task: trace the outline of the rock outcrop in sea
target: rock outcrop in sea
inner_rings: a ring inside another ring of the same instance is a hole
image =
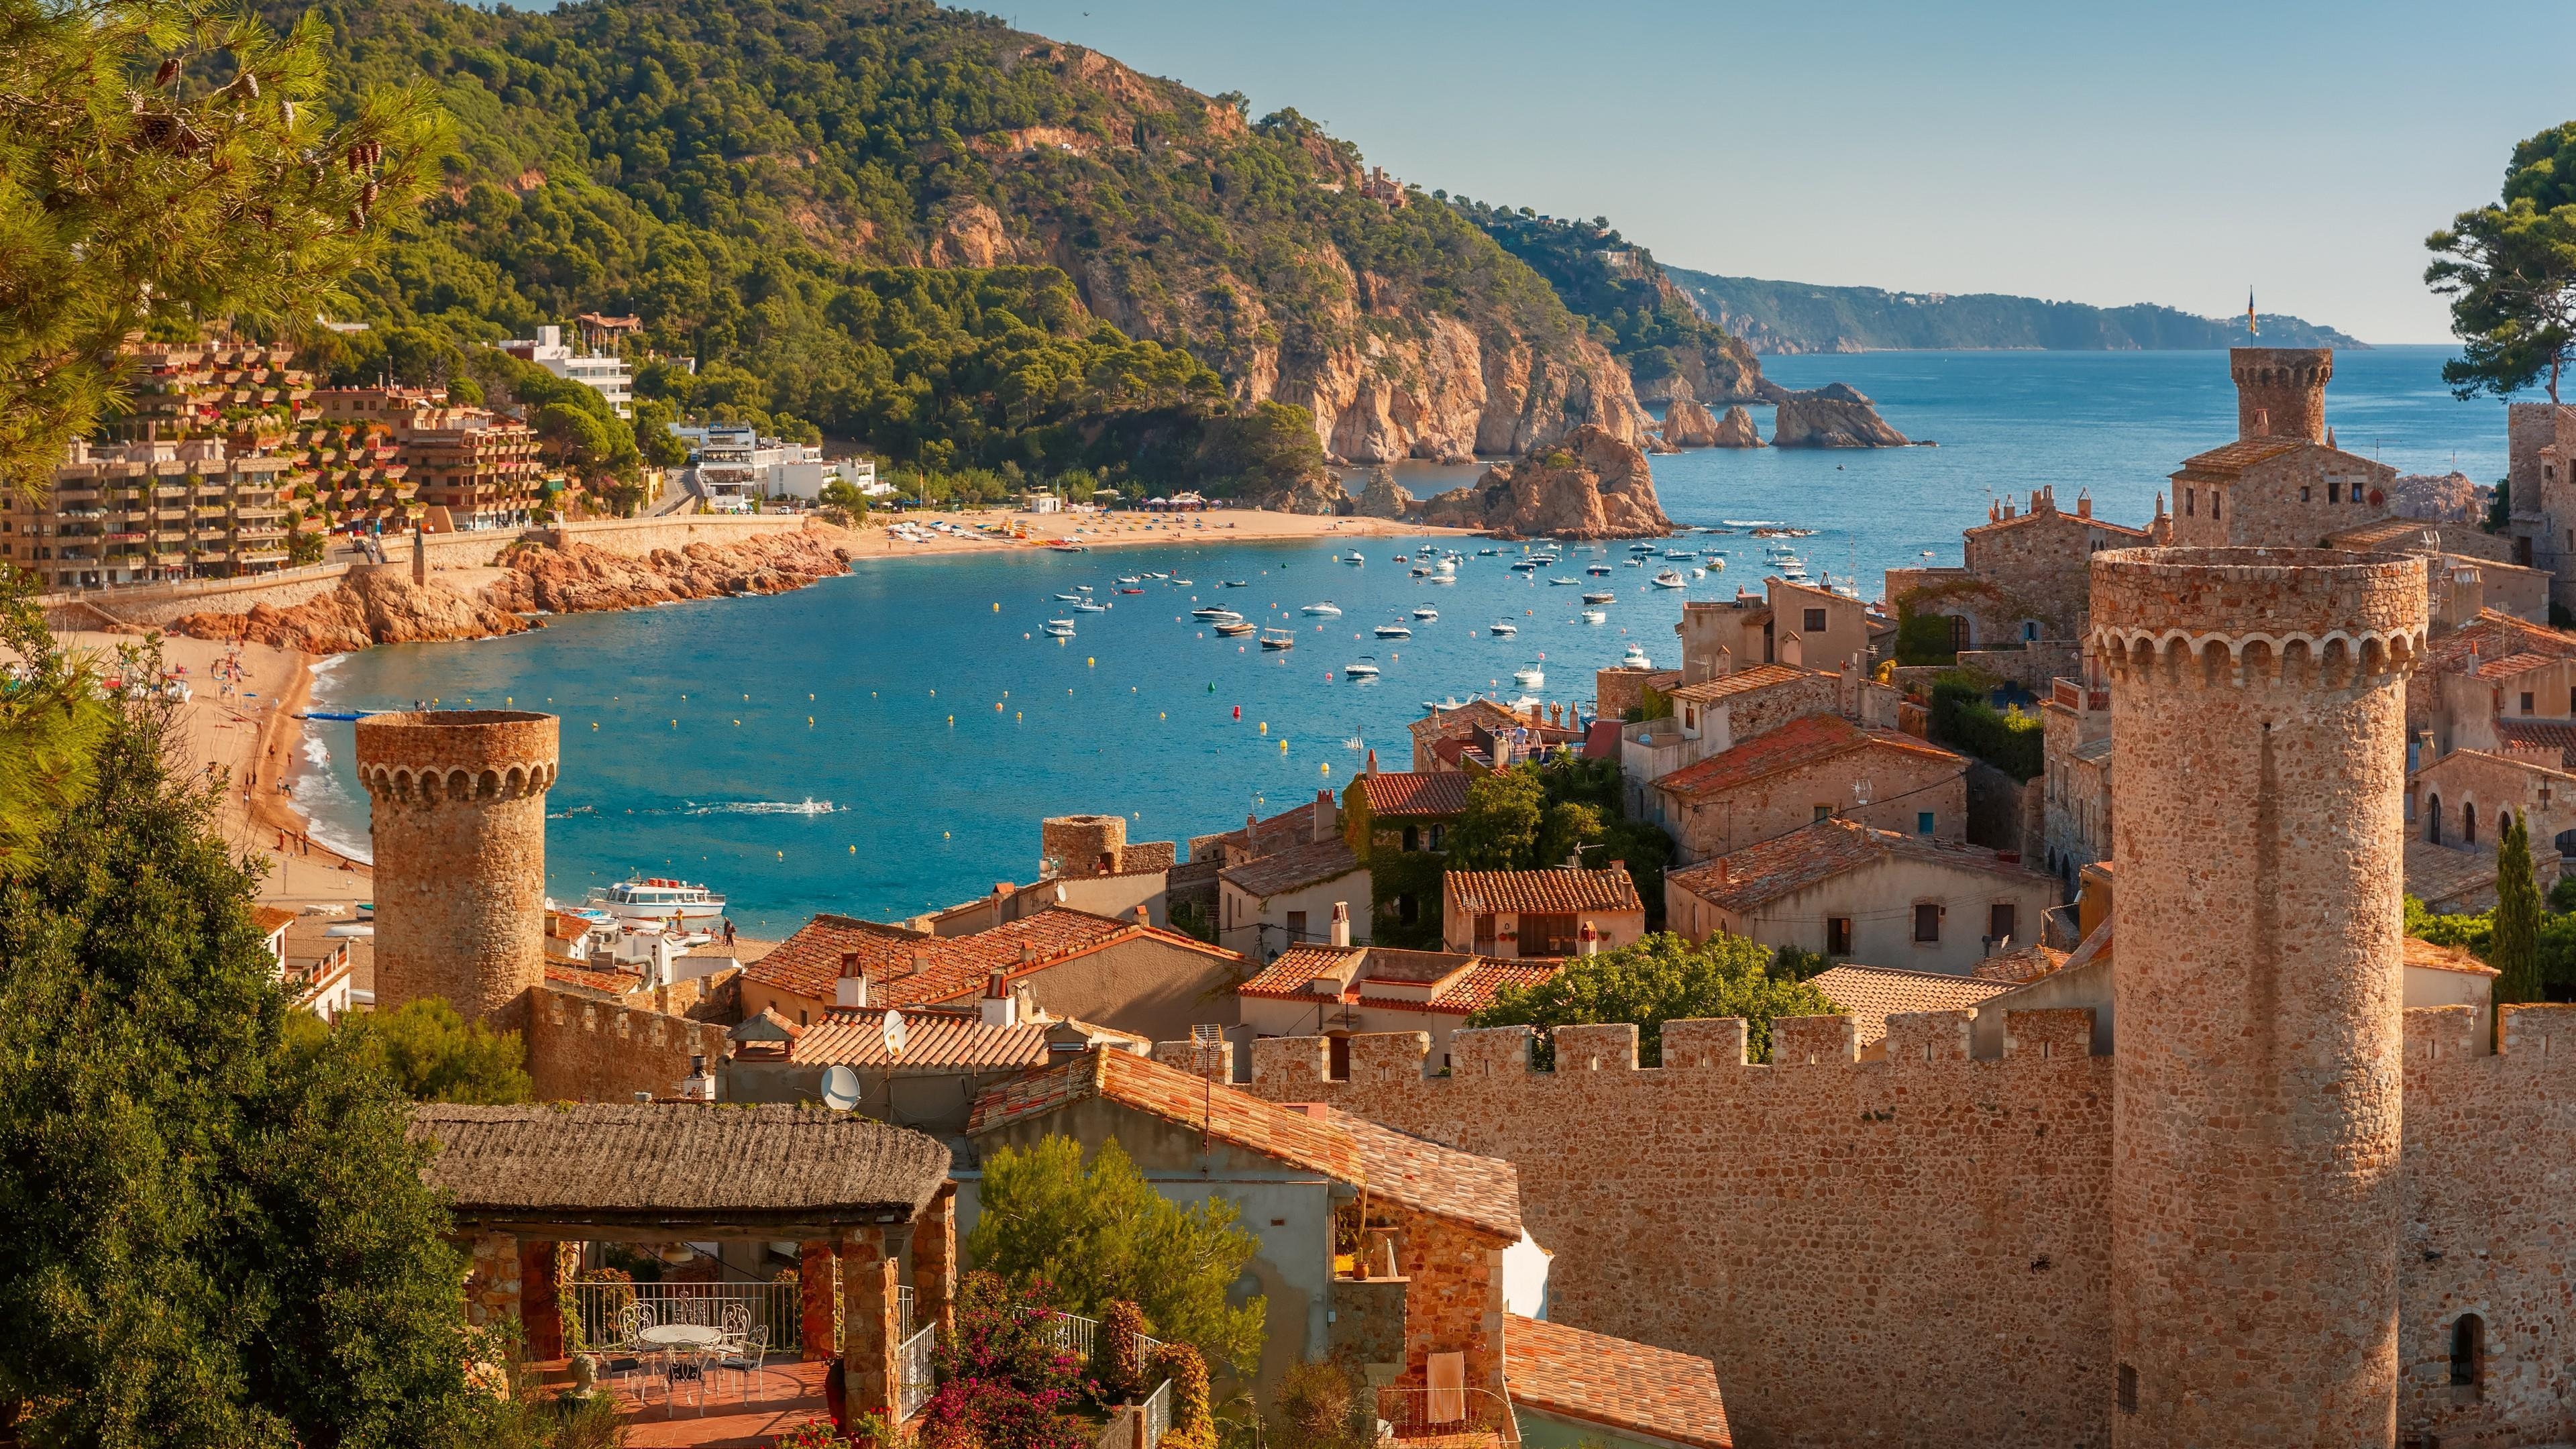
[[[1711,446],[1723,448],[1758,448],[1765,445],[1749,412],[1743,405],[1730,406],[1726,413],[1718,420]]]
[[[1315,473],[1302,478],[1292,485],[1264,496],[1253,505],[1267,511],[1314,516],[1346,516],[1353,512],[1353,503],[1338,478],[1328,473]]]
[[[633,558],[575,542],[562,550],[529,543],[504,554],[502,576],[471,596],[437,574],[416,585],[404,564],[352,571],[331,593],[288,608],[258,604],[245,614],[199,613],[175,620],[168,632],[205,639],[240,640],[316,654],[345,652],[381,644],[462,640],[513,634],[536,626],[524,614],[586,612],[630,608],[679,600],[786,591],[844,571],[850,554],[831,529],[765,535],[725,546],[703,543]]]
[[[1357,505],[1357,512],[1362,516],[1399,521],[1408,516],[1416,506],[1417,501],[1413,495],[1396,481],[1391,469],[1381,466],[1370,471],[1366,485]]]
[[[1777,447],[1850,448],[1909,446],[1911,441],[1878,416],[1870,399],[1845,383],[1834,383],[1818,389],[1790,393],[1778,403],[1772,445]]]
[[[1584,427],[1563,442],[1513,463],[1492,465],[1475,484],[1429,497],[1420,507],[1421,520],[1427,524],[1483,530],[1505,538],[1545,536],[1571,540],[1663,536],[1674,527],[1661,509],[1645,456],[1634,443],[1596,427]]]
[[[1705,406],[1690,397],[1676,397],[1668,405],[1661,429],[1664,441],[1677,448],[1704,448],[1716,445],[1718,422]]]

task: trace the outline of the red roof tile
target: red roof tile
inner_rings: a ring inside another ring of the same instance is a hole
[[[1360,778],[1371,815],[1450,816],[1462,814],[1467,807],[1468,777],[1455,771],[1371,773]]]
[[[1621,752],[1621,721],[1614,719],[1596,719],[1588,726],[1585,742],[1580,752],[1583,759],[1618,759]]]
[[[1514,1243],[1522,1236],[1516,1169],[1509,1161],[1472,1154],[1396,1130],[1334,1108],[1328,1120],[1351,1135],[1358,1150],[1368,1194],[1481,1228]]]
[[[2052,508],[2035,512],[2024,509],[2011,516],[1963,530],[1969,536],[1993,534],[2026,526],[2043,519],[2098,529],[2114,535],[2141,538],[2149,537],[2149,529],[2123,525],[2090,515],[2070,513]]]
[[[1040,1023],[1003,1027],[986,1026],[977,1014],[912,1011],[902,1012],[903,1036],[900,1050],[888,1051],[884,1009],[835,1009],[796,1036],[789,1059],[797,1064],[882,1067],[1035,1068],[1049,1063],[1048,1028]]]
[[[1337,836],[1326,840],[1301,843],[1225,869],[1220,879],[1254,896],[1264,898],[1333,880],[1364,869],[1351,847]]]
[[[1300,945],[1289,950],[1238,989],[1238,995],[1274,999],[1336,999],[1315,997],[1308,983],[1355,957],[1359,962],[1341,999],[1354,1000],[1373,1009],[1464,1016],[1490,1004],[1504,986],[1532,986],[1553,976],[1562,966],[1558,961],[1505,961],[1465,954],[1403,951],[1386,948],[1336,948]],[[1454,976],[1440,994],[1429,1001],[1370,992],[1372,983],[1422,983]]]
[[[1812,984],[1854,1021],[1857,1044],[1865,1047],[1884,1038],[1886,1018],[1890,1015],[1966,1008],[2012,989],[2010,982],[1894,968],[1840,965],[1812,977]]]
[[[272,936],[298,919],[296,911],[263,905],[253,906],[254,924],[263,936]]]
[[[1450,871],[1444,873],[1444,901],[1453,901],[1474,914],[1501,912],[1553,914],[1644,910],[1631,876],[1624,868],[1592,870],[1551,869],[1518,871]]]
[[[1237,962],[1242,958],[1179,933],[1060,906],[1052,906],[1013,922],[969,935],[943,938],[837,915],[818,914],[785,943],[745,969],[749,980],[814,1000],[832,1001],[844,952],[857,951],[869,983],[869,1005],[903,1007],[944,1002],[979,995],[996,969],[1013,978],[1126,941],[1146,938]]]
[[[1724,910],[1745,911],[1807,888],[1845,872],[1896,855],[1938,864],[2027,879],[2035,875],[2018,864],[2001,861],[1996,852],[1980,847],[1926,841],[1918,837],[1868,829],[1846,819],[1834,818],[1813,823],[1768,841],[1668,874],[1666,879]]]
[[[2485,679],[2508,679],[2560,661],[2558,656],[2531,650],[2523,650],[2501,658],[2482,661],[2477,672],[2478,677]]]
[[[1093,1049],[1047,1070],[1031,1073],[985,1091],[976,1098],[967,1132],[979,1134],[1083,1100],[1101,1098],[1206,1132],[1211,1137],[1349,1183],[1365,1181],[1359,1149],[1350,1132],[1312,1116],[1145,1058],[1122,1052]]]
[[[1507,1390],[1511,1401],[1540,1411],[1616,1429],[1626,1429],[1701,1449],[1732,1449],[1733,1443],[1713,1365],[1709,1360],[1508,1313],[1503,1321]]]
[[[2502,742],[2509,746],[2527,749],[2555,749],[2560,752],[2561,768],[2576,769],[2576,725],[2497,719],[2495,726]]]
[[[1336,948],[1328,946],[1296,945],[1286,951],[1257,974],[1238,987],[1238,995],[1271,998],[1309,997],[1308,983],[1351,958],[1365,956],[1365,948]]]
[[[2023,984],[2054,973],[2065,965],[2071,953],[2033,943],[1990,956],[1980,961],[1971,974],[1980,979],[2011,984]]]
[[[641,974],[613,969],[595,969],[576,964],[550,961],[545,965],[545,977],[549,983],[569,986],[610,995],[622,995],[640,989],[643,984]]]
[[[2174,475],[2231,476],[2248,467],[2313,444],[2303,439],[2279,437],[2262,437],[2235,441],[2186,459]]]
[[[2426,667],[2436,672],[2465,673],[2472,652],[2483,662],[2529,653],[2553,659],[2576,658],[2576,634],[2537,625],[2489,608],[2475,620],[2457,630],[2433,640],[2427,648]]]
[[[1866,728],[1833,714],[1808,715],[1656,780],[1653,787],[1686,801],[1710,798],[1787,770],[1805,767],[1857,751],[1874,750],[1891,752],[1929,763],[1954,764],[1965,770],[1966,758],[1915,737],[1892,730]]]

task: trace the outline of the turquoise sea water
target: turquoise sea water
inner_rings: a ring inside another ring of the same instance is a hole
[[[881,917],[943,906],[1037,872],[1039,816],[1089,811],[1129,813],[1131,839],[1187,839],[1345,784],[1368,744],[1401,769],[1423,701],[1490,691],[1514,695],[1513,670],[1541,661],[1545,700],[1589,699],[1592,673],[1634,642],[1669,663],[1681,599],[1759,586],[1760,543],[1738,535],[1689,540],[1732,550],[1730,566],[1679,594],[1652,588],[1621,547],[1576,551],[1535,579],[1471,555],[1454,586],[1431,587],[1391,560],[1402,540],[1363,540],[1364,567],[1333,564],[1334,545],[1227,545],[1200,545],[879,561],[795,594],[562,618],[513,639],[372,649],[323,666],[316,707],[393,707],[418,699],[548,709],[564,716],[564,765],[548,832],[550,889],[563,898],[639,870],[706,881],[727,893],[747,933],[783,933],[818,909]],[[2103,517],[2141,523],[2178,460],[2234,436],[2234,397],[2219,353],[1888,353],[1765,359],[1766,372],[1793,387],[1845,380],[1871,396],[1894,426],[1941,447],[1859,452],[1704,451],[1653,460],[1659,495],[1679,523],[1774,519],[1821,530],[1799,544],[1810,569],[1856,573],[1868,598],[1889,566],[1958,561],[1961,529],[1984,519],[1989,498],[2053,484],[2063,507],[2087,490]],[[2340,444],[2411,472],[2463,471],[2487,481],[2503,472],[2502,406],[2453,402],[2439,382],[2440,348],[2341,353],[2327,408]],[[364,845],[366,804],[349,771],[350,725],[315,724],[298,793],[323,838]],[[1201,600],[1297,630],[1298,648],[1279,656],[1217,637],[1186,615]],[[1603,626],[1578,621],[1578,589],[1547,584],[1607,561],[1619,596]],[[1423,603],[1441,614],[1402,642],[1367,637],[1372,626]],[[1473,469],[1402,468],[1416,493],[1466,480]],[[1078,615],[1051,596],[1083,583],[1115,608]],[[1119,596],[1117,577],[1165,571],[1193,581]],[[1384,669],[1374,684],[1339,677],[1362,654]],[[1044,620],[1076,618],[1073,640],[1046,638]],[[1301,605],[1336,602],[1339,618],[1304,617]],[[1514,639],[1488,633],[1498,617],[1518,625]]]

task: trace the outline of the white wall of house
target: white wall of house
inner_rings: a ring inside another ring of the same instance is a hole
[[[2054,879],[2029,871],[2002,872],[1893,854],[1742,913],[1724,910],[1679,885],[1668,884],[1668,927],[1697,939],[1722,931],[1749,937],[1766,946],[1828,951],[1831,921],[1849,921],[1849,951],[1833,954],[1860,964],[1966,975],[1986,956],[2006,947],[1985,941],[1996,905],[2012,907],[2012,946],[2036,940],[2044,912],[2057,903]],[[1935,907],[1935,940],[1915,940],[1918,906]]]
[[[1353,944],[1368,945],[1368,923],[1373,900],[1371,874],[1365,867],[1333,878],[1268,897],[1256,897],[1220,877],[1218,944],[1264,963],[1276,958],[1292,944],[1323,943],[1329,940],[1334,905],[1347,904],[1353,924]]]

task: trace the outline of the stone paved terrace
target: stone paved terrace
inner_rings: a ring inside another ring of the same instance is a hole
[[[638,1404],[630,1395],[619,1395],[626,1409],[625,1449],[769,1449],[780,1436],[808,1420],[829,1417],[822,1388],[829,1361],[772,1358],[765,1378],[752,1386],[747,1399],[737,1399],[738,1384],[731,1374],[719,1374],[712,1380],[703,1415],[684,1389],[676,1408],[666,1407],[656,1390],[648,1403]],[[570,1382],[569,1365],[564,1359],[535,1364],[549,1395]]]

